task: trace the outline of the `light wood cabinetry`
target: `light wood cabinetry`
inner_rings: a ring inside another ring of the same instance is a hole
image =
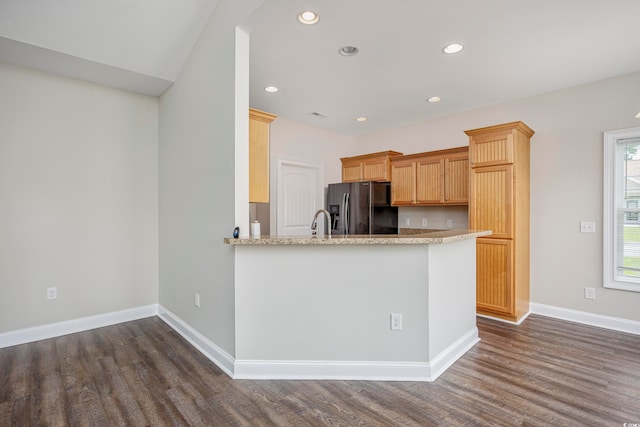
[[[404,159],[398,161],[392,162],[391,182],[392,204],[398,206],[407,205],[411,205],[415,202],[416,184],[416,162],[411,159]]]
[[[249,109],[249,202],[254,203],[269,203],[269,142],[270,124],[277,116],[268,113],[253,109]]]
[[[492,230],[492,238],[502,238],[509,239],[513,238],[513,218],[514,214],[513,207],[513,165],[501,165],[481,168],[473,168],[471,175],[471,199],[469,213],[469,224],[472,229],[481,230]]]
[[[391,165],[390,160],[392,157],[402,155],[402,153],[391,151],[380,152],[351,157],[345,158],[341,158],[342,166],[342,182],[375,181],[390,181],[391,176],[390,169]]]
[[[529,240],[529,228],[530,204],[529,200],[530,174],[530,138],[534,133],[524,122],[515,122],[465,132],[469,137],[469,153],[471,166],[469,204],[469,228],[479,230],[493,230],[493,235],[477,239],[476,292],[478,313],[517,322],[529,312]]]
[[[483,314],[499,314],[510,317],[514,317],[514,306],[515,302],[513,280],[513,241],[509,239],[476,238],[476,256],[477,260],[476,269],[476,292],[477,310]]]
[[[452,149],[421,153],[404,156],[399,156],[391,158],[392,205],[401,206],[464,205],[468,204],[469,180],[469,166],[468,147],[461,147]]]

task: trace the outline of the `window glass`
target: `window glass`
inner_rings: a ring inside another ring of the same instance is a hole
[[[605,170],[603,243],[604,249],[604,286],[613,288],[640,291],[640,128],[617,131],[605,132]]]

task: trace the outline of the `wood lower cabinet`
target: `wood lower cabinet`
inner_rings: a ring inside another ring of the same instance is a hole
[[[512,241],[507,239],[476,238],[476,267],[477,271],[476,290],[477,309],[495,313],[499,313],[510,316],[514,311],[515,303],[514,299],[515,293],[512,285],[514,281],[513,274],[513,259]]]
[[[469,179],[469,171],[468,150],[467,146],[459,148],[394,157],[391,161],[392,187],[392,205],[399,206],[468,205]]]
[[[402,153],[391,151],[380,152],[351,157],[345,158],[341,158],[342,166],[342,182],[377,181],[390,181],[391,177],[391,166],[390,159],[396,156],[402,155]]]
[[[259,110],[249,109],[249,203],[269,203],[269,146],[270,124],[277,116]]]
[[[469,153],[471,168],[469,202],[469,228],[479,230],[492,230],[492,235],[477,239],[477,313],[517,322],[529,313],[529,246],[530,238],[529,233],[530,139],[534,132],[522,121],[474,130],[466,131],[469,138]]]

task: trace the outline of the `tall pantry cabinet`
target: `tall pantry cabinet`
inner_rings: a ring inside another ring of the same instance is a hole
[[[516,322],[520,321],[529,311],[529,284],[530,270],[529,266],[530,168],[530,139],[535,132],[521,121],[466,131],[469,138],[470,176],[469,225],[471,229],[493,231],[492,235],[477,239],[477,313]]]

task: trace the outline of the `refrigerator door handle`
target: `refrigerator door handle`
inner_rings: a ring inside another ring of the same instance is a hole
[[[340,208],[340,216],[342,223],[343,230],[343,234],[346,234],[346,207],[345,209],[346,203],[346,198],[347,194],[343,192],[342,202]]]
[[[343,234],[347,235],[349,234],[350,218],[350,193],[346,193],[345,196],[345,233]]]

